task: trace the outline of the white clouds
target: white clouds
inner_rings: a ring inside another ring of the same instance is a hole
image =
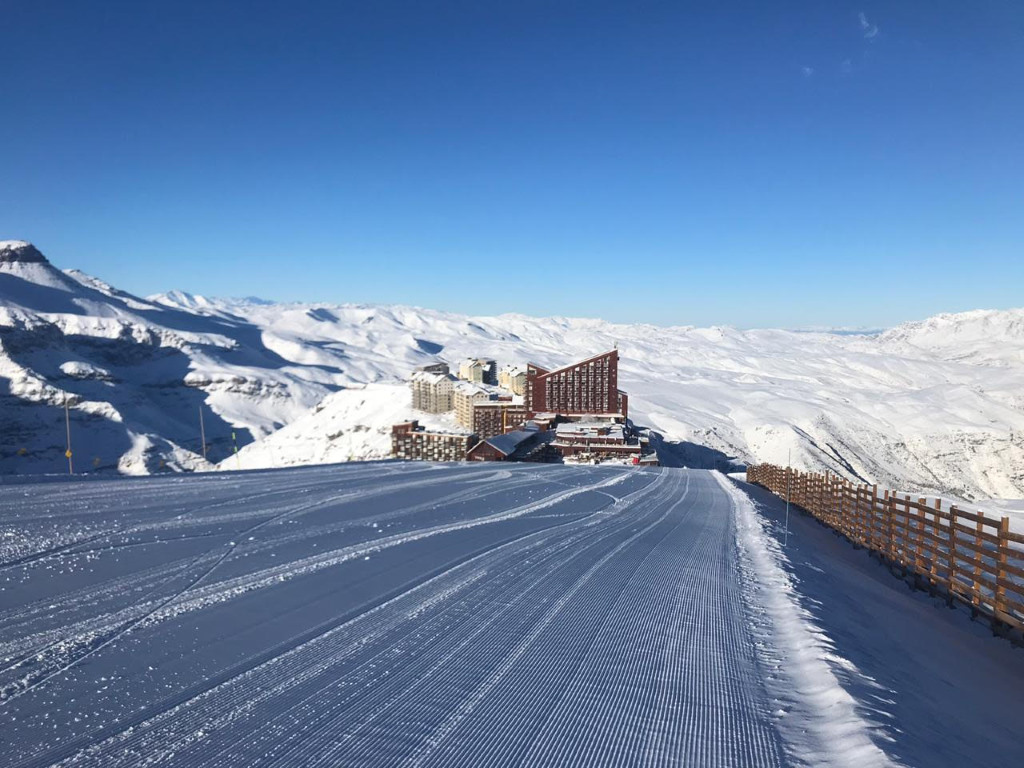
[[[857,16],[857,23],[860,31],[861,39],[856,45],[847,47],[856,49],[846,51],[855,54],[839,61],[838,73],[845,77],[853,75],[861,69],[863,64],[871,58],[872,46],[880,34],[880,28],[868,18],[864,11],[858,11]],[[807,64],[800,67],[799,71],[805,80],[816,76],[827,77],[835,73],[835,66],[834,61],[826,63],[817,62],[818,67]]]
[[[871,40],[877,36],[879,32],[878,26],[869,22],[865,14],[862,10],[858,15],[859,24],[865,39]]]

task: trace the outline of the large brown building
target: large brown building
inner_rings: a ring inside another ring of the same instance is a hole
[[[476,435],[435,432],[429,432],[421,428],[416,420],[392,426],[392,455],[398,459],[436,461],[464,461],[470,448],[480,442]]]
[[[525,406],[506,400],[490,400],[472,403],[472,431],[483,439],[502,434],[510,430],[517,430],[528,417]]]
[[[538,413],[553,413],[566,415],[617,414],[624,418],[628,416],[628,396],[618,388],[618,350],[613,350],[553,371],[549,371],[533,364],[528,364],[525,397],[525,406],[529,418]]]

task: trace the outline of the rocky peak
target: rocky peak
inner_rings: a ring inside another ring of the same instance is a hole
[[[17,240],[0,241],[0,264],[31,263],[48,264],[47,259],[35,246],[28,242]]]

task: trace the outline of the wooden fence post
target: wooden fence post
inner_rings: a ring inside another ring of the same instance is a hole
[[[907,568],[910,561],[910,553],[908,549],[912,543],[911,534],[911,508],[910,506],[911,498],[909,494],[905,494],[903,499],[904,503],[903,508],[903,527],[900,535],[901,547],[901,561],[903,568],[903,573],[906,577]]]
[[[928,567],[925,561],[925,520],[928,516],[925,512],[928,506],[928,499],[917,499],[920,506],[913,511],[915,519],[914,526],[918,531],[918,542],[916,542],[913,553],[913,568],[915,572],[922,573],[928,576]]]
[[[846,528],[846,534],[853,542],[853,546],[860,550],[860,538],[857,531],[860,529],[860,498],[864,492],[864,485],[857,485],[857,494],[853,500],[853,508],[851,511],[850,519],[847,523]]]
[[[984,524],[984,513],[981,509],[977,511],[978,519],[976,526],[975,544],[977,548],[973,555],[977,564],[975,566],[973,571],[974,577],[972,588],[973,592],[972,597],[972,605],[976,607],[981,607],[981,585],[979,580],[981,576],[981,567],[983,547],[982,535]]]
[[[863,546],[870,549],[870,500],[872,497],[869,485],[863,485],[863,503],[860,509],[860,531],[859,533]]]
[[[1004,516],[1000,522],[998,538],[996,585],[994,600],[994,611],[997,619],[1002,620],[1002,616],[1009,613],[1005,596],[1005,584],[1008,579],[1008,574],[1006,569],[1008,557],[1009,543],[1009,517]]]
[[[872,485],[870,492],[869,515],[869,540],[871,549],[877,552],[881,555],[883,548],[881,532],[881,512],[879,502],[879,497],[877,485]]]
[[[888,488],[882,501],[882,530],[881,535],[883,548],[886,554],[886,558],[891,562],[893,561],[893,536],[892,515],[889,509],[889,491]]]
[[[957,550],[956,545],[958,533],[957,530],[957,515],[958,507],[955,505],[951,505],[950,510],[949,563],[950,567],[949,580],[949,596],[947,602],[952,607],[954,596],[954,592],[957,581]]]

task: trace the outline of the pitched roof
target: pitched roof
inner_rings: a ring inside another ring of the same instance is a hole
[[[421,381],[436,384],[446,381],[453,381],[456,379],[448,374],[437,373],[428,371],[416,370],[411,377],[411,381]]]
[[[507,433],[488,438],[484,441],[506,456],[510,455],[523,443],[539,434],[537,429],[530,430],[521,430]]]
[[[580,361],[575,362],[550,371],[532,363],[527,364],[536,370],[539,376],[544,377],[550,376],[556,374],[584,365],[588,363],[618,353],[617,348],[606,352],[595,355]]]

